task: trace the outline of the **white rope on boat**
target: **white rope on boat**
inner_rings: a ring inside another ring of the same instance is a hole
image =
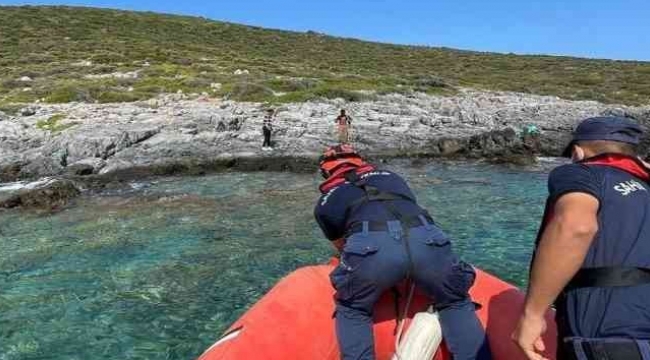
[[[414,293],[415,288],[415,284],[412,284],[409,293],[403,315],[401,316],[395,340],[395,352],[391,360],[431,360],[435,354],[442,340],[442,330],[439,320],[438,313],[434,311],[433,306],[430,306],[427,311],[417,313],[414,317],[408,330],[403,340],[401,339],[405,321]]]

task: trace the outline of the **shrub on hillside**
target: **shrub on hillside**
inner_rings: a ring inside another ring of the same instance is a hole
[[[106,64],[113,64],[126,61],[127,60],[122,54],[114,52],[104,51],[91,55],[90,59],[93,63]]]
[[[313,89],[317,87],[321,82],[315,79],[303,78],[280,78],[267,81],[265,84],[274,90],[284,92],[288,92],[303,91]]]
[[[105,91],[100,93],[96,96],[96,100],[100,103],[109,103],[128,102],[132,102],[140,100],[149,97],[140,93],[129,92],[123,91]]]
[[[194,60],[189,58],[185,58],[181,57],[182,58],[177,58],[171,59],[171,62],[174,64],[184,66],[189,66],[193,64]]]
[[[25,83],[20,81],[21,80],[13,79],[9,79],[4,81],[0,84],[0,87],[5,88],[3,89],[10,90],[17,89],[25,87],[26,85]]]
[[[32,53],[30,54],[26,54],[21,56],[18,60],[18,62],[24,65],[39,64],[46,64],[51,63],[56,61],[56,58],[52,55],[48,53]]]
[[[299,103],[314,100],[320,97],[316,95],[310,91],[297,91],[295,92],[291,92],[278,96],[271,100],[271,102],[278,103]]]
[[[54,89],[45,99],[46,102],[51,103],[83,102],[89,102],[93,100],[88,89],[72,85],[68,85]]]
[[[0,103],[0,112],[2,112],[8,115],[14,116],[20,114],[20,110],[24,107],[22,104],[18,104]]]
[[[91,74],[107,74],[115,72],[117,70],[117,66],[108,64],[101,64],[93,66],[89,72]]]
[[[256,102],[265,101],[274,96],[273,91],[267,87],[263,85],[255,83],[245,82],[241,82],[234,85],[228,97],[231,99],[241,101],[251,101]]]
[[[181,81],[181,85],[186,88],[191,89],[195,92],[197,91],[201,91],[204,89],[209,89],[212,82],[211,80],[202,78],[194,77],[189,77],[187,78],[186,78]]]
[[[12,92],[5,96],[3,100],[9,103],[29,103],[34,101],[39,98],[35,91],[25,91],[17,90]]]
[[[341,98],[349,102],[357,102],[371,100],[372,96],[353,91],[346,90],[338,88],[319,88],[313,92],[315,96],[331,99]]]
[[[419,77],[414,81],[414,86],[421,88],[442,88],[450,86],[443,78],[436,76],[425,76]]]

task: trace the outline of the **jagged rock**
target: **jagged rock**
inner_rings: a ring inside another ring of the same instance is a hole
[[[59,164],[64,167],[66,167],[68,163],[68,149],[66,148],[62,148],[52,153],[52,158]]]
[[[57,156],[49,156],[39,155],[28,163],[20,168],[19,178],[23,179],[28,178],[34,178],[46,176],[51,176],[60,174],[64,171],[65,167],[61,162],[61,158]]]
[[[524,151],[523,142],[522,138],[518,136],[516,131],[511,128],[505,128],[507,129],[491,131],[486,133],[473,136],[469,140],[466,151],[474,156],[487,157],[497,155],[501,155],[513,153],[520,153]]]
[[[460,139],[443,139],[439,141],[438,146],[440,155],[452,155],[460,152],[463,148],[463,141]]]
[[[560,130],[556,130],[552,131],[548,130],[549,131],[542,132],[539,137],[540,154],[560,156],[562,152],[566,146],[570,141],[571,137],[571,130],[566,130],[562,131]]]
[[[424,116],[419,119],[419,123],[426,126],[433,127],[434,127],[438,125],[438,119]]]
[[[33,188],[22,190],[6,199],[0,202],[0,208],[11,208],[19,206],[29,208],[46,208],[50,209],[60,207],[66,204],[72,199],[78,196],[80,192],[72,181],[66,180],[52,180]]]
[[[96,174],[97,173],[106,166],[106,161],[100,158],[86,158],[71,164],[66,168],[66,172],[70,174],[79,175],[83,176],[84,175]]]
[[[0,209],[8,209],[17,207],[21,205],[21,200],[20,196],[16,195],[12,195],[5,198],[0,198]]]
[[[77,164],[66,167],[65,173],[68,175],[83,176],[90,175],[94,173],[94,168],[92,165],[86,164]]]
[[[10,163],[4,166],[0,166],[0,182],[10,182],[15,181],[19,179],[22,167],[25,164],[18,162]]]
[[[611,108],[613,109],[608,109],[602,112],[601,115],[604,116],[615,116],[620,117],[635,118],[635,116],[629,112],[624,109],[620,108]]]
[[[70,132],[60,135],[49,144],[46,148],[55,149],[67,149],[67,162],[72,163],[83,159],[92,158],[97,158],[106,159],[118,152],[142,142],[150,138],[159,133],[159,128],[150,126],[143,126],[139,125],[133,126],[107,126],[102,125],[93,127],[84,126],[83,128],[77,127],[74,132]]]
[[[263,104],[217,101],[187,100],[185,94],[167,94],[146,102],[111,104],[38,104],[37,117],[19,117],[0,122],[0,177],[8,178],[45,176],[73,171],[90,172],[90,166],[72,167],[85,159],[98,159],[106,162],[100,166],[92,165],[93,173],[124,172],[130,168],[193,169],[199,165],[176,168],[165,165],[190,162],[208,164],[215,159],[232,162],[244,158],[260,158],[267,162],[283,156],[317,156],[325,145],[337,143],[335,118],[341,108],[346,108],[354,120],[351,135],[355,145],[366,154],[389,155],[415,153],[436,156],[463,156],[492,158],[536,154],[551,156],[559,155],[576,123],[589,116],[608,114],[633,117],[646,126],[650,126],[650,107],[613,106],[590,101],[569,101],[552,97],[502,92],[462,90],[454,96],[434,96],[418,93],[407,96],[396,94],[375,97],[373,101],[350,103],[340,100],[322,100],[282,106],[274,120],[273,132],[274,152],[262,153],[262,123],[266,108]],[[35,127],[37,121],[46,120],[56,114],[64,114],[78,124],[62,132],[42,132]],[[541,131],[537,137],[522,136],[522,129],[533,124]],[[650,140],[645,139],[642,149],[650,149]]]
[[[238,118],[234,118],[230,120],[228,124],[228,130],[231,131],[239,131],[241,128],[243,124],[243,122]]]
[[[198,129],[194,128],[182,128],[181,131],[182,134],[189,135],[196,135],[198,133]]]
[[[26,117],[35,115],[36,113],[36,109],[32,107],[27,107],[20,110],[21,115]]]
[[[128,169],[133,168],[137,165],[133,163],[128,161],[117,159],[113,160],[111,160],[107,162],[106,166],[102,168],[99,172],[99,174],[107,174],[119,171]]]

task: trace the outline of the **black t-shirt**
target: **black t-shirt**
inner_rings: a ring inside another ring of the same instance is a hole
[[[268,130],[272,130],[272,124],[273,118],[274,117],[266,115],[263,121],[263,129]]]

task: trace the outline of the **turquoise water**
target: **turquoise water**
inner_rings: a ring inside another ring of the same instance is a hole
[[[227,173],[202,177],[168,178],[135,184],[132,191],[81,198],[67,210],[54,214],[10,212],[0,214],[0,360],[29,359],[193,359],[213,343],[225,329],[281,277],[297,267],[326,261],[333,253],[311,216],[319,178],[315,175],[276,173]],[[531,246],[542,211],[547,168],[519,169],[480,164],[435,164],[412,166],[406,161],[394,161],[385,167],[404,173],[421,201],[454,239],[459,253],[474,264],[520,286],[524,285]]]

